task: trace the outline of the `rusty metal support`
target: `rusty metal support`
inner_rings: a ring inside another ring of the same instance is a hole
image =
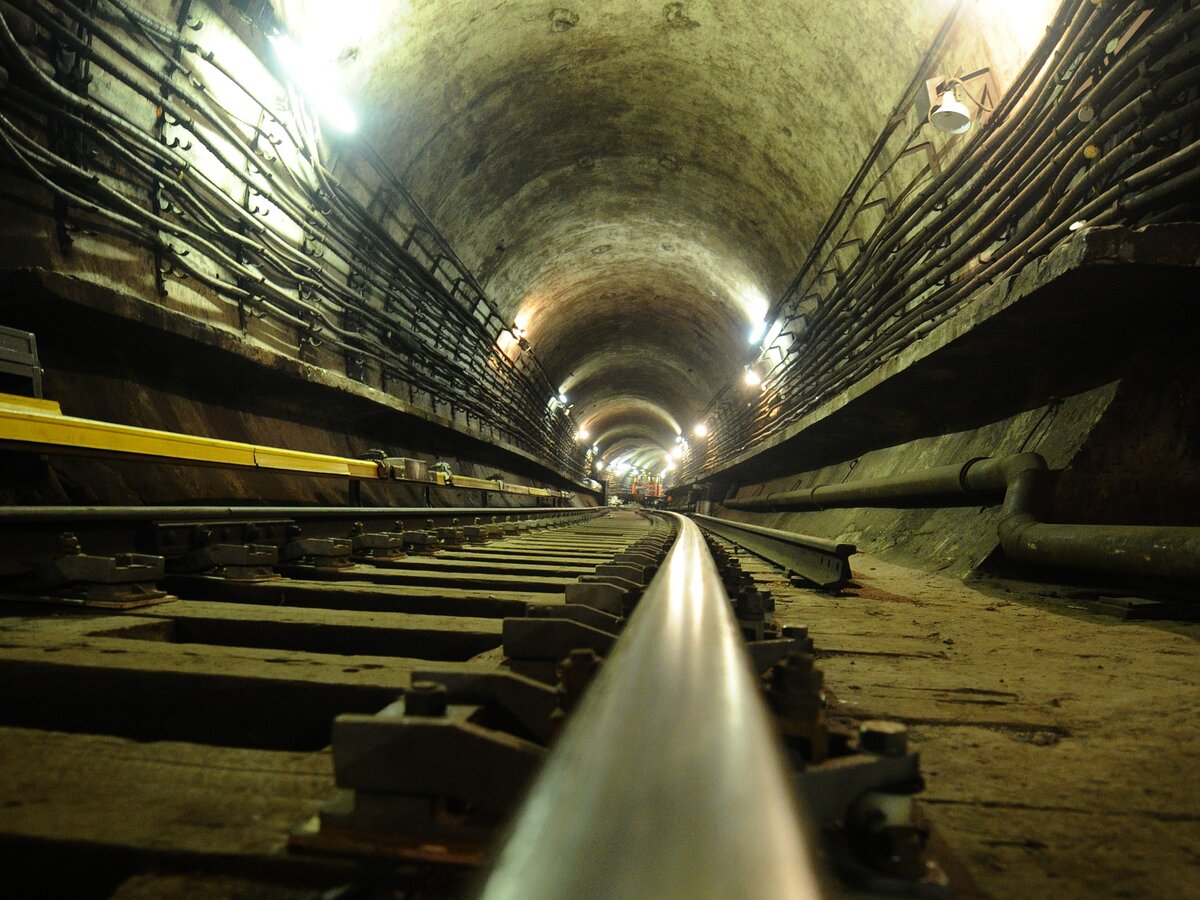
[[[674,545],[637,607],[631,620],[549,756],[502,847],[481,893],[485,898],[652,897],[812,897],[821,894],[812,837],[802,821],[783,757],[717,570],[695,523],[670,513],[679,531]]]

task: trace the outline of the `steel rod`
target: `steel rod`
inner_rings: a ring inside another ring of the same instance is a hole
[[[485,898],[751,897],[814,897],[823,894],[811,834],[801,818],[780,749],[718,572],[695,523],[671,513],[679,533],[656,578],[648,587],[620,640],[549,756],[504,843],[481,891]]]

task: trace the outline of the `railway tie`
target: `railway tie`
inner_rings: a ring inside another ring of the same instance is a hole
[[[56,826],[0,815],[0,838],[30,851],[22,864],[35,874],[110,845],[120,847],[121,875],[157,868],[167,845],[174,865],[215,868],[234,878],[384,882],[405,889],[434,880],[445,897],[460,894],[482,866],[489,896],[522,896],[506,887],[513,855],[542,854],[556,861],[536,880],[540,896],[577,896],[570,877],[549,877],[577,852],[574,869],[585,871],[586,846],[617,839],[624,828],[661,830],[664,847],[610,860],[612,884],[660,884],[682,846],[727,845],[742,824],[767,818],[783,839],[776,875],[763,877],[761,845],[743,874],[786,892],[815,885],[825,857],[871,884],[904,878],[933,894],[945,889],[945,874],[925,852],[920,824],[897,818],[921,784],[917,759],[888,722],[850,731],[824,716],[824,683],[805,629],[775,627],[770,596],[740,570],[733,546],[678,516],[619,510],[478,511],[348,510],[289,516],[282,510],[230,510],[221,515],[147,509],[143,517],[115,511],[74,520],[43,517],[12,542],[1,590],[8,617],[0,657],[0,746],[32,775],[6,791],[48,793]],[[175,824],[169,762],[221,770],[222,789],[192,796],[196,815],[215,824],[206,834]],[[92,781],[77,784],[56,767],[73,757],[94,759]],[[583,834],[565,824],[581,817],[613,832]],[[129,803],[148,812],[153,828],[123,814]],[[683,831],[657,821],[665,808],[685,820]],[[121,801],[104,788],[113,777],[127,785]],[[508,844],[498,845],[505,822],[516,822]],[[727,781],[730,765],[754,776]],[[704,882],[685,878],[692,897]],[[880,875],[880,846],[891,865]]]

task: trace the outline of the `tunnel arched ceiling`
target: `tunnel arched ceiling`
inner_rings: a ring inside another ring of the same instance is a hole
[[[525,326],[534,352],[574,405],[574,417],[603,441],[641,442],[648,452],[690,427],[716,391],[736,375],[747,356],[749,332],[785,288],[951,6],[951,0],[850,0],[836,4],[813,0],[578,3],[381,0],[347,5],[326,0],[291,0],[282,6],[290,27],[334,66],[363,121],[361,139],[370,141],[404,182],[483,284],[500,314]]]

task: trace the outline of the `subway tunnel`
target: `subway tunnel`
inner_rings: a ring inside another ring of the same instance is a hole
[[[1199,773],[1200,397],[1195,300],[1200,282],[1200,10],[1188,0],[909,0],[536,3],[531,0],[0,0],[0,623],[1,850],[13,896],[985,896],[1196,896]]]

